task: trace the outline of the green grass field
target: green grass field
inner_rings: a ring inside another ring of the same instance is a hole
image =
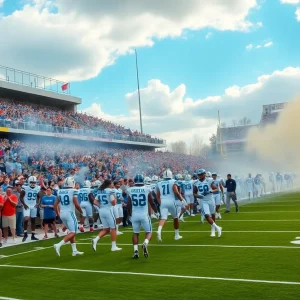
[[[223,214],[223,220],[216,222],[224,228],[222,238],[210,238],[210,227],[206,222],[203,226],[199,221],[199,216],[186,218],[186,222],[180,224],[183,240],[175,241],[171,222],[167,223],[162,234],[163,243],[158,244],[154,235],[149,247],[150,256],[145,260],[141,250],[139,260],[132,260],[131,229],[126,228],[123,235],[118,238],[118,245],[124,249],[119,252],[110,252],[110,240],[108,236],[99,242],[96,254],[91,248],[90,239],[94,234],[85,233],[77,236],[78,250],[86,252],[82,257],[72,257],[70,244],[61,248],[61,257],[56,256],[53,247],[54,239],[0,249],[0,255],[7,256],[0,259],[0,296],[21,299],[158,299],[162,296],[166,299],[178,298],[183,299],[286,299],[300,299],[300,245],[291,244],[300,233],[300,194],[291,194],[265,198],[241,206],[240,213]],[[33,251],[36,247],[43,247],[43,249]],[[154,222],[154,232],[158,222]]]

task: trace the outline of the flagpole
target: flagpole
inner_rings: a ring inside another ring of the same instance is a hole
[[[140,90],[139,79],[138,62],[137,53],[136,48],[135,50],[136,66],[137,83],[138,89],[138,94],[139,106],[140,122],[140,130],[143,135],[142,115],[141,108]]]

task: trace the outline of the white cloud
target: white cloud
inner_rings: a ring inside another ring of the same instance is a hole
[[[267,48],[273,46],[273,42],[271,41],[269,42],[267,42],[263,44],[259,44],[255,46],[251,43],[250,44],[246,46],[246,50],[249,51],[250,51],[254,48],[256,49]]]
[[[113,63],[120,56],[131,52],[133,48],[139,47],[152,46],[155,40],[170,37],[180,37],[185,30],[199,30],[205,28],[213,28],[217,30],[246,31],[254,26],[247,18],[250,10],[258,6],[256,0],[237,0],[225,1],[221,0],[203,1],[196,0],[178,1],[174,4],[174,0],[141,0],[137,1],[127,0],[55,0],[32,0],[23,2],[27,3],[22,9],[7,16],[0,16],[0,26],[1,38],[0,57],[8,66],[68,81],[83,80],[97,76],[103,68]]]
[[[0,8],[3,6],[4,0],[0,0]]]
[[[251,51],[253,47],[253,45],[251,42],[250,44],[246,46],[246,50]]]
[[[300,4],[300,0],[281,0],[281,3],[286,4]]]
[[[297,8],[296,13],[295,11],[296,17],[296,18],[300,23],[300,8]]]
[[[300,68],[289,67],[285,69],[276,71],[271,74],[260,76],[255,83],[241,87],[237,86],[228,87],[222,95],[210,96],[203,99],[194,100],[186,97],[186,88],[184,84],[180,85],[172,91],[168,85],[164,84],[158,79],[150,80],[145,88],[141,89],[141,97],[144,128],[145,132],[165,138],[169,141],[176,140],[183,138],[189,142],[195,133],[200,134],[206,142],[210,135],[215,132],[217,121],[217,111],[220,109],[222,120],[230,124],[232,119],[239,119],[245,116],[249,117],[253,123],[259,122],[262,110],[262,105],[290,101],[300,94]],[[100,105],[89,108],[83,111],[88,111],[92,114],[101,116],[134,129],[139,129],[138,101],[137,91],[126,95],[129,112],[129,116],[109,116],[104,114]]]
[[[286,4],[290,4],[295,5],[300,4],[300,0],[281,0],[281,3]],[[297,21],[299,21],[300,23],[300,7],[298,7],[295,12],[296,17]]]
[[[205,37],[205,39],[209,39],[212,35],[212,32],[208,32]]]
[[[262,46],[265,48],[267,48],[273,46],[273,42],[269,42],[267,43],[266,43]]]

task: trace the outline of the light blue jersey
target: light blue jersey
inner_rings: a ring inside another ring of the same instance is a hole
[[[189,196],[193,195],[193,187],[194,181],[192,180],[188,180],[190,181],[184,181],[183,184],[183,191],[185,196]]]
[[[98,189],[95,197],[97,201],[98,201],[100,205],[100,209],[111,209],[113,205],[112,204],[112,195],[114,200],[116,197],[116,191],[115,189],[107,188],[104,190],[102,190]]]
[[[39,186],[31,187],[27,185],[28,186],[23,185],[22,188],[23,191],[25,192],[24,199],[25,204],[30,208],[34,208],[37,203],[37,196],[40,190],[40,188]]]
[[[198,180],[194,183],[194,186],[196,186],[198,190],[198,195],[202,195],[204,197],[200,199],[202,200],[200,201],[207,202],[213,201],[213,195],[214,194],[210,193],[211,189],[211,186],[213,182],[213,179],[207,178],[202,181]]]
[[[220,182],[217,178],[215,181],[214,179],[212,183],[217,187],[218,191],[213,193],[214,194],[220,194],[221,190],[220,189]]]
[[[58,191],[58,198],[60,202],[60,210],[61,214],[64,213],[70,212],[74,212],[75,211],[75,207],[73,199],[74,197],[78,198],[78,190],[74,189],[62,189]]]
[[[168,180],[164,179],[163,181],[157,183],[157,190],[161,191],[160,192],[161,202],[174,202],[175,200],[175,195],[173,191],[173,187],[176,182],[176,180],[172,179]]]
[[[79,203],[89,201],[89,197],[87,196],[93,191],[89,188],[83,188],[79,190],[78,193],[78,199]]]
[[[148,215],[148,196],[151,191],[150,187],[146,186],[135,186],[128,189],[128,192],[131,198],[132,206],[132,216],[137,215]]]
[[[115,191],[117,202],[116,204],[119,205],[121,205],[123,200],[122,191],[121,189],[115,189]]]

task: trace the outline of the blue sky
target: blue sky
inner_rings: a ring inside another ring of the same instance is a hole
[[[164,20],[168,19],[169,23],[149,29],[159,18],[155,13],[155,1],[141,6],[138,11],[124,6],[124,10],[131,9],[126,23],[120,23],[118,12],[108,6],[97,16],[97,2],[90,1],[93,11],[83,10],[79,2],[53,0],[47,3],[43,0],[5,0],[0,12],[3,16],[0,20],[0,32],[4,27],[8,31],[21,28],[19,22],[24,22],[24,30],[29,29],[24,34],[32,44],[20,43],[20,53],[24,53],[24,60],[15,53],[10,53],[9,48],[1,53],[0,64],[36,72],[42,75],[51,76],[71,82],[72,94],[83,99],[80,109],[85,109],[91,114],[94,110],[90,107],[94,104],[102,105],[97,114],[133,127],[138,127],[138,121],[135,114],[137,100],[135,91],[136,87],[135,58],[132,51],[135,47],[138,52],[143,111],[147,120],[145,126],[148,132],[160,134],[173,140],[175,136],[180,135],[183,121],[180,128],[173,129],[176,118],[182,120],[184,115],[189,118],[187,111],[196,110],[205,120],[205,109],[200,110],[199,98],[203,100],[213,96],[218,97],[218,101],[228,101],[228,110],[233,103],[224,98],[226,89],[237,85],[240,89],[257,83],[260,76],[272,74],[277,71],[282,71],[289,67],[298,68],[300,64],[300,41],[297,37],[300,27],[300,22],[296,19],[295,12],[300,5],[289,4],[281,2],[295,2],[295,0],[244,1],[245,5],[235,1],[231,2],[232,7],[226,7],[226,1],[215,1],[221,8],[226,10],[223,26],[217,22],[223,15],[213,16],[213,11],[209,10],[211,17],[201,16],[208,24],[198,24],[193,15],[193,10],[199,9],[199,13],[205,9],[197,4],[181,13],[167,6],[169,0],[165,0]],[[85,45],[81,44],[83,40],[75,40],[80,36],[68,31],[72,26],[71,12],[76,12],[86,27],[90,26],[89,33],[85,32],[86,36]],[[150,124],[157,122],[154,110],[160,107],[170,102],[170,107],[162,112],[169,116],[167,132],[162,132]],[[33,44],[38,43],[38,38],[31,41],[33,33],[41,34],[41,40],[45,38],[54,43],[43,50],[44,41],[38,48],[45,60],[35,59]],[[207,121],[201,134],[206,137],[210,134],[216,124],[213,114],[207,109]],[[66,27],[65,36],[60,37],[56,31],[51,32],[51,24],[61,24],[56,18],[65,19]],[[108,16],[116,17],[109,28],[116,33],[110,33],[102,37],[106,23],[96,23]],[[152,21],[144,27],[138,16],[146,12],[151,15]],[[237,14],[241,15],[239,23],[252,23],[247,30],[233,21]],[[99,43],[90,34],[98,25],[101,37]],[[52,56],[51,47],[63,42],[64,38],[72,40],[54,51]],[[194,23],[190,25],[182,25],[179,33],[170,28],[178,23],[190,24],[192,19]],[[246,110],[236,115],[226,116],[228,119],[242,117]],[[152,80],[156,80],[150,90],[148,82]],[[190,105],[185,105],[187,97],[192,99]],[[262,106],[264,99],[259,99],[256,104]],[[32,22],[24,17],[33,15]],[[261,112],[257,108],[255,119]],[[97,52],[92,50],[94,42]],[[107,42],[108,38],[112,40],[108,46]],[[155,107],[151,108],[151,98]],[[17,19],[16,10],[20,11]],[[127,29],[127,24],[133,27]]]

